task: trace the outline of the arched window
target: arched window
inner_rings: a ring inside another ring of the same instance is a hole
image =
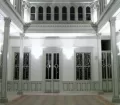
[[[55,21],[59,20],[59,9],[60,8],[56,7],[54,9],[54,20],[57,20]]]
[[[78,20],[81,20],[79,21],[83,20],[83,9],[84,8],[80,7],[78,9]]]
[[[35,7],[31,7],[31,13],[30,20],[35,20]]]
[[[43,20],[43,7],[39,7],[38,12],[38,20]]]
[[[91,11],[90,7],[86,7],[86,20],[91,20]]]
[[[47,7],[46,12],[47,13],[46,16],[46,20],[51,20],[51,8],[49,7]]]
[[[62,20],[67,20],[67,9],[68,8],[64,7],[62,9]]]
[[[75,9],[76,8],[72,7],[70,9],[70,20],[75,20]]]

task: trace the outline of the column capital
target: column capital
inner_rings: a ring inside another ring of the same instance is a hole
[[[110,23],[115,23],[116,21],[116,17],[111,17],[113,18],[110,18],[109,22],[110,20]]]
[[[97,37],[101,37],[102,34],[101,33],[97,33]]]
[[[20,33],[20,37],[25,37],[25,34],[24,33]]]
[[[9,17],[5,17],[4,19],[5,23],[5,27],[9,27],[11,22],[11,19]]]

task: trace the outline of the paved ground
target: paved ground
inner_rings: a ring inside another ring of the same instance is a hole
[[[103,98],[103,97],[95,95],[72,95],[68,96],[67,94],[67,96],[63,95],[26,95],[22,96],[6,104],[7,105],[114,105]]]

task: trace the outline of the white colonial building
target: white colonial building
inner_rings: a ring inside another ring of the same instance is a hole
[[[120,33],[120,0],[0,0],[0,61],[1,67],[0,71],[1,83],[1,93],[0,102],[7,102],[7,92],[15,92],[21,95],[25,92],[29,92],[54,93],[69,93],[92,92],[97,92],[101,94],[108,92],[112,92],[112,102],[120,102],[119,94],[120,90],[120,78],[119,67]]]

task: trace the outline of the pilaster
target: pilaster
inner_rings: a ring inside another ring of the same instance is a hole
[[[4,23],[5,21],[4,26],[4,35],[3,50],[3,55],[2,62],[3,60],[2,67],[2,73],[1,88],[1,92],[0,101],[1,103],[5,103],[8,102],[7,95],[7,68],[8,54],[8,47],[9,41],[10,27],[11,19],[7,17],[5,18],[4,19]]]
[[[86,6],[83,6],[83,21],[86,21]]]
[[[75,21],[78,21],[78,7],[75,7]]]
[[[62,21],[62,7],[60,5],[59,10],[59,21]]]
[[[68,5],[67,10],[67,21],[70,21],[70,7]]]
[[[118,57],[117,53],[116,38],[116,18],[115,17],[110,19],[110,24],[111,38],[111,55],[112,61],[111,59],[112,63],[112,74],[113,88],[113,94],[112,101],[115,102],[120,102],[119,93],[119,79],[118,64]]]
[[[20,33],[20,62],[19,66],[20,64],[19,69],[19,86],[17,94],[20,95],[24,94],[23,93],[23,88],[22,84],[23,76],[23,61],[24,47],[24,34],[22,33]]]
[[[46,19],[46,13],[47,7],[45,5],[43,8],[43,21],[46,21],[47,17]]]
[[[40,7],[36,6],[35,9],[35,20],[38,21],[38,8]]]

